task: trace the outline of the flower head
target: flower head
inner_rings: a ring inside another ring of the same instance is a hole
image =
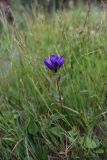
[[[51,70],[54,72],[57,72],[58,70],[59,69],[63,66],[64,62],[64,57],[62,56],[56,56],[52,54],[50,54],[50,60],[46,59],[44,60],[44,64]]]

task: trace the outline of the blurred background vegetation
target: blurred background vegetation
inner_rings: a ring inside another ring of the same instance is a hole
[[[47,7],[48,11],[49,11],[54,8],[55,9],[66,8],[70,8],[79,4],[79,5],[82,4],[93,3],[95,5],[106,5],[107,1],[105,0],[16,0],[14,3],[14,0],[10,0],[11,7],[12,6],[18,6],[16,5],[21,4],[25,7],[29,8],[33,7],[31,6],[35,4],[41,6],[46,9]]]

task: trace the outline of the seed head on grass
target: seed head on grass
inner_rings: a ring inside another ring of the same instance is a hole
[[[64,63],[64,57],[62,56],[55,56],[54,54],[50,54],[50,60],[46,59],[45,58],[44,63],[47,67],[47,68],[56,73],[63,65]]]

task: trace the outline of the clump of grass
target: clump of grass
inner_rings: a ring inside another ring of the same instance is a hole
[[[6,25],[0,37],[0,67],[0,124],[0,158],[5,160],[16,159],[20,160],[24,159],[31,160],[36,159],[40,160],[51,159],[79,159],[90,160],[98,159],[100,160],[106,158],[107,152],[107,146],[106,148],[107,138],[106,133],[107,129],[106,125],[107,121],[106,114],[107,105],[106,101],[107,89],[107,76],[106,72],[107,68],[106,60],[107,56],[106,51],[106,47],[107,33],[106,28],[107,26],[106,11],[97,12],[93,9],[91,11],[86,22],[87,13],[87,9],[79,8],[74,10],[66,12],[60,12],[56,13],[50,17],[48,17],[41,13],[35,14],[38,16],[32,16],[32,19],[27,13],[21,18],[25,21],[23,30],[18,22],[14,27]],[[55,89],[53,91],[53,84],[52,73],[46,69],[43,62],[45,58],[49,56],[52,52],[57,55],[64,55],[65,61],[64,67],[60,70],[61,74],[61,94],[63,98],[63,105],[61,106],[58,100],[58,95]]]

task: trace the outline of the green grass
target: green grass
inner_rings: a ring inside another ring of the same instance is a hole
[[[52,159],[79,160],[105,160],[107,156],[107,119],[106,115],[107,105],[107,31],[107,14],[105,10],[99,11],[98,12],[93,8],[87,17],[87,8],[78,8],[67,12],[57,12],[50,16],[46,16],[41,13],[37,13],[33,10],[33,15],[29,15],[26,11],[20,18],[16,12],[15,17],[16,26],[9,26],[6,22],[2,21],[4,26],[0,36],[0,158],[3,160],[43,160]],[[65,63],[62,69],[55,75],[45,68],[44,63],[44,58],[48,58],[51,52],[57,55],[64,55]],[[59,74],[61,76],[60,87],[61,95],[63,100],[63,104],[59,104],[59,97],[56,85],[56,81]]]

